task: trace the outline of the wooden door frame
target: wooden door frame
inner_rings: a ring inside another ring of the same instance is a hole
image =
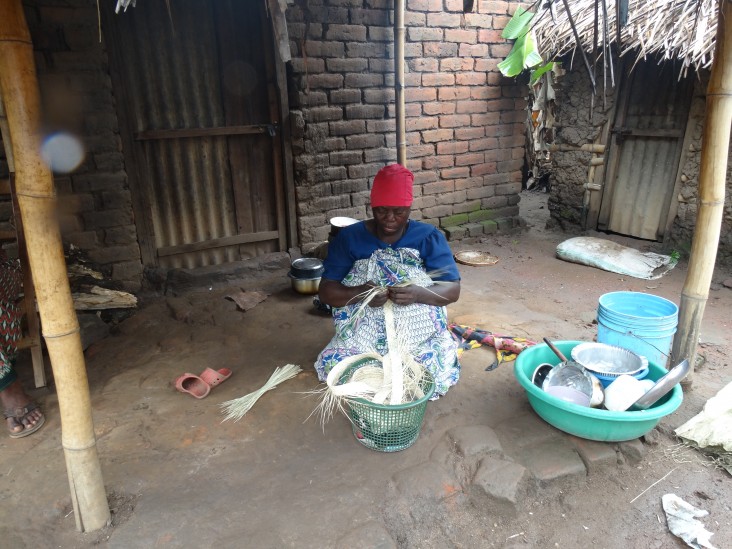
[[[117,70],[125,62],[119,48],[110,47],[106,36],[111,36],[112,44],[121,44],[118,26],[114,24],[113,17],[124,17],[113,13],[112,7],[101,8],[106,50],[111,59],[109,70],[116,99],[116,109],[126,168],[142,261],[144,265],[158,266],[159,258],[152,216],[152,205],[144,186],[147,172],[145,154],[140,142],[135,137],[135,129],[132,125],[133,118],[130,111],[131,97],[123,77]],[[289,106],[285,65],[280,56],[272,21],[266,15],[266,6],[260,10],[262,24],[268,26],[270,47],[266,53],[268,69],[268,93],[271,117],[277,115],[279,139],[273,137],[273,166],[275,182],[278,233],[278,247],[283,251],[298,244],[297,232],[296,200],[292,157]],[[275,88],[277,93],[271,94],[270,88]],[[187,245],[180,245],[185,250]]]

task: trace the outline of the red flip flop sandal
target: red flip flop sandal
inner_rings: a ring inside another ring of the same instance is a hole
[[[200,377],[190,373],[185,373],[177,378],[175,381],[175,386],[178,391],[190,394],[196,398],[201,399],[207,396],[210,392],[211,386],[203,380]]]
[[[211,368],[206,368],[200,375],[199,377],[212,388],[222,383],[232,375],[232,371],[227,368],[222,368],[218,370],[215,370]]]

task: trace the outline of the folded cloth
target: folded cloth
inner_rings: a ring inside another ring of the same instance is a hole
[[[483,345],[487,345],[496,349],[496,361],[487,367],[485,371],[489,371],[497,367],[502,362],[515,360],[518,354],[528,347],[536,344],[536,342],[524,338],[504,335],[499,335],[485,330],[472,328],[464,325],[450,324],[449,329],[459,342],[458,351],[458,357],[466,350],[477,348]]]

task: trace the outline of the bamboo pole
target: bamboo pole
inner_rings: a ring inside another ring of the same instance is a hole
[[[90,397],[77,317],[73,306],[56,212],[55,192],[52,175],[40,156],[40,95],[35,69],[32,43],[20,0],[0,0],[0,86],[12,139],[12,148],[15,165],[18,201],[24,226],[33,281],[35,286],[42,325],[57,388],[62,428],[62,439],[77,529],[81,531],[92,531],[104,527],[111,518],[103,482],[92,421]]]
[[[675,361],[689,360],[691,371],[684,384],[688,388],[692,383],[699,332],[714,270],[724,208],[726,176],[732,119],[732,1],[721,2],[717,30],[715,55],[707,90],[706,109],[702,142],[698,194],[698,210],[687,275],[680,299],[679,326],[672,347],[672,355]]]
[[[406,142],[405,119],[404,70],[404,48],[405,38],[404,15],[404,6],[405,0],[395,0],[394,13],[394,53],[395,75],[395,106],[396,128],[397,162],[403,166],[406,166]]]

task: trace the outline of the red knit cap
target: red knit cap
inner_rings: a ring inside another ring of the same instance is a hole
[[[413,200],[413,186],[414,176],[412,172],[399,164],[392,164],[381,169],[374,178],[371,194],[371,208],[383,206],[392,207],[411,207]]]

